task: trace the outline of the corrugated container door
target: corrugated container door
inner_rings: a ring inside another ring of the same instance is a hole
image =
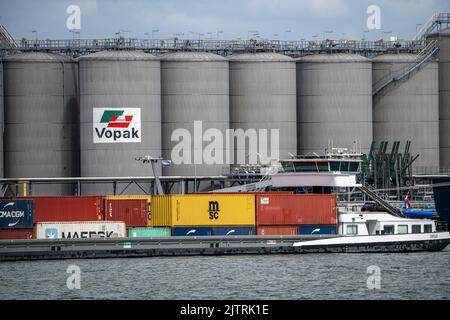
[[[105,217],[105,221],[123,221],[129,227],[143,227],[147,226],[147,214],[148,216],[147,200],[141,199],[134,200],[128,199],[130,200],[105,200],[105,207],[104,211]]]
[[[256,217],[258,225],[333,225],[337,223],[337,201],[335,195],[256,195],[257,207],[257,212]]]
[[[35,206],[35,222],[58,221],[103,221],[103,198],[100,196],[80,196],[54,197],[44,196],[42,197],[33,197],[21,198],[24,199],[33,199]]]
[[[172,211],[173,206],[172,205],[173,197],[169,195],[164,195],[160,196],[154,196],[152,199],[151,214],[151,218],[150,225],[153,227],[172,227],[171,219],[173,214]]]

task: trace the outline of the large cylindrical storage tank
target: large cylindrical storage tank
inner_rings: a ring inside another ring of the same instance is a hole
[[[4,96],[3,75],[3,62],[0,58],[0,177],[3,178],[4,176],[4,158],[3,147],[4,127]]]
[[[392,144],[395,140],[401,142],[399,153],[402,153],[407,141],[412,141],[410,152],[414,155],[420,154],[414,165],[416,172],[431,173],[439,167],[439,100],[438,63],[434,60],[430,60],[408,78],[391,84],[374,97],[373,104],[373,128],[374,142],[388,141]],[[373,66],[373,86],[376,88],[392,78],[400,75],[417,62],[417,55],[404,53],[402,54],[385,54],[377,56],[372,60]]]
[[[437,57],[439,61],[439,111],[440,123],[439,127],[440,133],[439,135],[440,139],[440,167],[447,171],[450,170],[450,27],[430,36],[429,40],[437,40],[440,50],[438,53]]]
[[[160,62],[158,58],[140,51],[103,51],[79,57],[80,99],[80,164],[82,177],[137,177],[154,176],[150,164],[144,164],[134,159],[143,156],[161,157],[161,106],[160,83]],[[105,194],[122,193],[126,184],[119,185],[115,191],[113,185],[109,184],[84,184],[81,189],[81,194]],[[142,190],[134,183],[127,188],[124,194],[141,194]],[[142,185],[147,191],[151,191],[149,186]],[[160,165],[157,173],[162,174]]]
[[[347,148],[351,150],[355,147],[361,148],[361,152],[368,153],[372,140],[372,69],[370,60],[359,55],[340,53],[336,54],[320,54],[302,57],[297,62],[297,104],[298,138],[298,154],[306,154],[312,152],[322,154],[330,146],[337,148]]]
[[[161,55],[161,85],[162,117],[162,146],[164,159],[172,159],[172,165],[163,169],[164,176],[213,176],[222,175],[229,167],[225,162],[226,145],[222,142],[229,127],[229,65],[226,59],[213,53],[197,52],[178,52]],[[207,159],[202,154],[210,154],[207,150],[207,146],[211,144],[211,140],[203,139],[203,134],[207,133],[211,128],[223,137],[217,147],[217,158]],[[181,129],[190,135],[190,150],[179,150],[175,147],[183,140],[175,134]],[[196,138],[201,139],[198,144],[194,140],[194,134]],[[194,133],[194,122],[196,127],[197,133]],[[172,134],[176,135],[172,141]],[[181,158],[183,154],[187,158]],[[190,157],[187,156],[190,151]]]
[[[234,130],[254,130],[258,136],[258,143],[247,142],[244,149],[235,141],[235,159],[233,163],[237,165],[244,164],[239,161],[239,153],[250,164],[254,164],[255,160],[259,163],[268,164],[271,159],[278,158],[283,159],[290,158],[289,154],[295,154],[297,146],[296,125],[296,94],[295,61],[291,58],[280,54],[267,52],[269,53],[253,53],[235,54],[229,57],[230,65],[230,128]],[[279,135],[278,146],[272,146],[272,139],[277,129]],[[258,146],[257,153],[261,156],[256,156],[250,145]],[[262,144],[264,149],[260,149]]]
[[[74,177],[79,176],[78,103],[77,96],[77,67],[75,63],[66,57],[58,54],[42,52],[26,52],[6,57],[4,61],[4,123],[5,127],[4,140],[5,178],[47,178]],[[74,190],[73,185],[40,185],[35,185],[28,191],[35,195],[46,195],[73,194]]]

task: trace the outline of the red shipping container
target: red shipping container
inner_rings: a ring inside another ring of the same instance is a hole
[[[104,221],[122,221],[126,223],[126,227],[146,227],[148,222],[148,203],[146,199],[141,199],[125,200],[120,199],[116,200],[104,200]]]
[[[99,196],[33,196],[29,197],[22,197],[16,199],[29,199],[34,201],[35,213],[35,223],[44,222],[60,222],[83,221],[101,221],[103,218],[103,197]]]
[[[333,225],[337,224],[337,199],[335,195],[321,195],[317,194],[295,195],[282,195],[265,194],[256,196],[256,222],[257,226],[270,225],[268,226],[281,225]]]
[[[275,235],[298,235],[298,227],[286,226],[262,226],[257,228],[257,235],[264,235],[268,236]]]
[[[16,229],[12,230],[0,230],[0,240],[7,240],[26,239],[32,239],[33,237],[33,229]]]

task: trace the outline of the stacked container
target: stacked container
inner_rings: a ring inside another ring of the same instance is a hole
[[[121,222],[91,221],[92,222],[76,221],[74,222],[42,222],[36,224],[36,239],[77,239],[100,238],[119,238],[126,237],[126,230],[125,223]]]
[[[27,200],[14,200],[6,199],[4,200],[0,200],[0,240],[7,239],[27,239],[32,238],[33,233],[34,215],[34,208],[33,201]]]
[[[144,199],[134,199],[124,200],[104,199],[104,221],[124,221],[127,227],[146,227],[149,223],[150,215],[148,209],[148,201]]]
[[[337,216],[337,198],[333,195],[287,195],[264,194],[260,195],[256,195],[256,222],[258,235],[287,235],[327,233],[332,234],[336,234]]]
[[[172,236],[192,236],[231,235],[249,235],[254,234],[255,218],[255,198],[254,194],[196,194],[192,195],[175,195],[155,196],[152,200],[152,206],[151,227],[172,227]]]

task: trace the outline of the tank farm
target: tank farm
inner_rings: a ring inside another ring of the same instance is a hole
[[[244,165],[226,161],[220,164],[194,160],[196,155],[208,149],[211,139],[195,140],[196,135],[215,131],[226,137],[229,130],[279,130],[279,159],[291,159],[300,155],[323,154],[335,146],[363,154],[359,183],[373,189],[388,187],[391,201],[402,201],[409,186],[430,183],[435,176],[450,176],[450,29],[448,24],[434,25],[411,41],[374,42],[362,41],[284,41],[142,40],[122,38],[95,40],[24,40],[0,43],[0,116],[3,136],[0,140],[0,215],[21,215],[19,224],[2,218],[0,226],[0,249],[2,259],[24,259],[17,253],[8,257],[8,249],[13,242],[26,246],[29,259],[117,256],[244,253],[291,253],[292,243],[299,239],[335,237],[337,233],[338,208],[355,200],[339,189],[315,188],[310,192],[296,188],[278,188],[222,193],[221,189],[263,181],[265,177],[264,166],[251,161],[256,157],[246,144],[221,144],[219,155],[245,154]],[[175,133],[180,129],[190,137],[188,155],[193,164],[175,164],[172,158],[179,142]],[[427,192],[415,188],[414,200],[426,202]],[[397,171],[400,164],[408,167]]]

